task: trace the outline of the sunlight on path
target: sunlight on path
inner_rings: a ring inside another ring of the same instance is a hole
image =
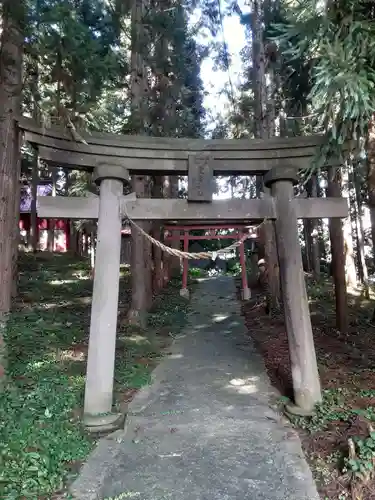
[[[319,500],[311,473],[303,456],[298,435],[273,408],[277,395],[270,386],[262,361],[246,331],[235,296],[234,280],[230,277],[217,277],[201,281],[192,295],[191,308],[186,326],[153,374],[153,383],[139,392],[130,406],[124,431],[102,441],[72,489],[77,499],[88,500],[113,498],[124,493],[137,493],[142,500]]]

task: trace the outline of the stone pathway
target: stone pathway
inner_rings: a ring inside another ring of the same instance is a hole
[[[221,277],[201,281],[192,297],[192,311],[185,329],[174,343],[169,357],[165,358],[154,372],[153,384],[138,393],[131,405],[125,430],[101,441],[71,490],[81,500],[116,498],[120,499],[165,500],[320,500],[310,471],[302,453],[298,436],[278,413],[271,406],[277,395],[270,386],[262,362],[246,332],[236,297],[233,278]]]

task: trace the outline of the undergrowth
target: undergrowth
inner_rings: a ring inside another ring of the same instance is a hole
[[[338,331],[336,323],[334,286],[331,278],[323,275],[318,283],[307,275],[306,280],[316,356],[318,362],[321,385],[324,389],[322,403],[318,405],[314,416],[310,418],[290,417],[299,432],[303,448],[313,471],[321,498],[333,500],[342,500],[352,498],[363,500],[373,500],[375,496],[375,473],[367,474],[366,478],[371,477],[359,495],[353,497],[352,493],[353,477],[357,477],[354,468],[360,469],[358,461],[362,461],[361,447],[363,442],[368,449],[372,446],[370,425],[375,427],[375,324],[373,320],[374,302],[374,293],[370,293],[368,299],[362,287],[348,289],[347,299],[348,327],[346,332]],[[282,402],[292,397],[293,390],[288,337],[285,327],[285,323],[278,318],[268,318],[250,304],[243,304],[243,311],[250,336],[254,339],[263,357],[270,380],[283,396]],[[352,460],[349,444],[353,439],[355,455],[354,461],[348,462]]]
[[[89,278],[89,268],[86,262],[76,260],[68,255],[24,255],[20,264],[20,299],[9,320],[6,338],[8,354],[8,382],[0,397],[0,498],[5,500],[28,499],[47,499],[66,485],[76,474],[95,444],[81,424],[81,410],[83,403],[92,282]],[[117,346],[115,376],[116,396],[121,398],[124,392],[138,389],[149,382],[150,374],[155,362],[160,356],[160,344],[157,333],[162,326],[172,333],[184,323],[187,304],[177,293],[175,280],[163,293],[163,299],[158,299],[150,315],[150,328],[146,331],[126,331],[121,333]],[[121,279],[121,288],[129,288],[129,276],[125,271]]]
[[[316,405],[314,414],[310,417],[304,417],[290,416],[290,419],[294,425],[311,433],[313,433],[324,430],[330,422],[348,422],[353,416],[360,415],[375,422],[375,398],[374,401],[374,407],[370,406],[365,409],[350,408],[347,402],[351,392],[342,387],[337,389],[328,389],[323,391],[323,399],[322,403]],[[375,397],[375,391],[364,391],[363,397],[367,393],[374,393]]]
[[[329,484],[335,475],[340,474],[347,477],[352,489],[357,495],[352,497],[359,500],[363,498],[359,492],[361,488],[375,478],[375,390],[363,390],[356,393],[357,398],[374,398],[374,406],[368,406],[361,408],[351,407],[350,402],[353,398],[351,391],[345,388],[323,390],[323,402],[315,406],[315,413],[310,417],[299,417],[288,415],[293,425],[308,432],[313,436],[333,428],[339,429],[341,424],[346,423],[348,427],[359,418],[362,425],[361,435],[354,435],[348,438],[344,446],[322,458],[318,453],[313,453],[310,457],[315,478],[319,484]],[[338,498],[343,500],[350,497],[343,491]]]

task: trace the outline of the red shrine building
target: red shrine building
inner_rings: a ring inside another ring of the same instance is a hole
[[[71,249],[70,245],[72,236],[70,220],[64,219],[45,219],[37,217],[38,245],[38,250],[42,251],[49,250],[56,252],[65,252]],[[31,192],[31,187],[27,184],[21,185],[20,200],[20,214],[19,225],[21,240],[26,247],[30,240],[31,218],[31,203],[32,199]],[[126,224],[121,231],[122,237],[121,260],[122,263],[130,264],[131,229]],[[50,180],[39,180],[39,184],[37,188],[37,196],[51,196],[52,192],[52,185]],[[49,248],[48,243],[48,233],[53,231],[53,248]]]
[[[38,250],[48,250],[48,232],[53,230],[53,251],[58,252],[65,252],[69,247],[70,225],[69,220],[48,220],[37,217],[38,245]],[[29,241],[31,225],[31,203],[32,199],[30,186],[26,184],[21,186],[20,195],[20,213],[19,226],[21,239],[26,245]],[[50,196],[52,192],[52,185],[50,181],[40,181],[37,190],[37,196]]]

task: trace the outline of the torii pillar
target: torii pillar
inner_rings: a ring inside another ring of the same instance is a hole
[[[121,415],[112,413],[115,353],[118,307],[122,217],[120,207],[120,198],[123,194],[123,184],[130,179],[128,171],[124,168],[119,166],[111,166],[111,170],[104,165],[95,169],[94,178],[100,187],[97,246],[95,271],[91,313],[90,332],[84,406],[84,423],[90,430],[107,430],[117,426]]]
[[[294,193],[293,186],[299,183],[296,167],[286,167],[282,169],[274,168],[267,173],[264,178],[265,186],[271,188],[271,193],[274,200],[277,216],[275,223],[277,247],[280,267],[280,273],[285,322],[288,338],[294,393],[294,404],[287,405],[287,411],[297,415],[308,415],[313,412],[315,404],[321,402],[321,390],[310,315],[305,281],[302,262],[301,250],[298,233],[298,225],[296,205],[294,201]]]

